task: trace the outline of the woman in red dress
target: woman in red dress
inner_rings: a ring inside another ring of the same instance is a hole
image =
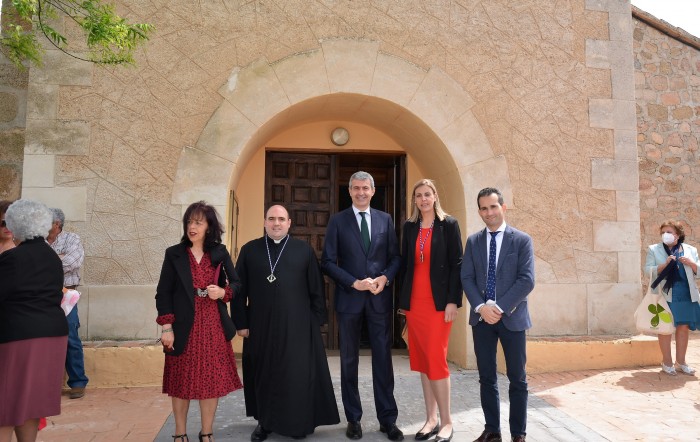
[[[157,323],[162,326],[161,341],[166,351],[162,391],[172,397],[172,404],[176,427],[175,441],[182,442],[189,441],[186,432],[188,410],[191,399],[199,400],[202,426],[199,435],[199,441],[213,442],[213,423],[219,398],[242,387],[230,341],[233,336],[225,336],[223,321],[232,321],[228,315],[220,314],[219,303],[228,303],[240,288],[240,283],[229,255],[221,241],[223,230],[213,207],[201,201],[189,206],[183,217],[184,233],[180,243],[167,249],[157,289],[156,302],[158,313]],[[219,280],[214,281],[219,265],[221,270]]]
[[[461,236],[458,222],[442,210],[434,182],[428,179],[422,179],[413,188],[411,217],[404,223],[402,239],[402,268],[403,282],[399,303],[400,308],[405,312],[407,321],[410,364],[412,370],[420,372],[426,410],[426,423],[415,436],[415,440],[426,440],[437,434],[436,442],[450,441],[454,435],[450,411],[450,375],[446,357],[452,323],[462,302],[462,290],[460,280],[460,269],[463,253]]]

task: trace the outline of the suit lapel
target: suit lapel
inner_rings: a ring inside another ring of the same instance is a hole
[[[504,231],[501,246],[498,257],[498,262],[496,268],[496,272],[498,273],[504,260],[506,255],[507,255],[509,250],[512,246],[513,242],[513,231],[507,226]]]
[[[189,293],[193,291],[193,283],[188,253],[187,252],[186,246],[179,247],[178,253],[175,259],[174,263],[177,273],[180,278],[182,283],[185,288],[185,293]],[[194,296],[186,296],[193,307],[194,307]]]
[[[480,260],[484,274],[486,274],[488,267],[488,256],[487,237],[488,233],[485,227],[478,238],[477,245],[477,256],[481,258]]]
[[[380,228],[380,222],[379,218],[378,211],[370,208],[371,225],[370,246],[367,254],[369,257],[370,253],[375,246],[375,241],[379,234]]]
[[[349,229],[352,233],[356,239],[360,249],[364,251],[362,244],[362,240],[359,226],[357,220],[357,218],[352,207],[346,209],[346,215],[347,223],[350,223]]]

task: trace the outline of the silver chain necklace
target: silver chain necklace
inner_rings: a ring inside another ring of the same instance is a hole
[[[289,236],[287,235],[284,243],[273,266],[272,262],[268,243],[267,239],[269,235],[265,234],[265,242],[268,258],[269,263],[271,271],[270,275],[266,278],[269,283],[273,283],[277,279],[274,274],[274,271],[284,250],[288,241]]]

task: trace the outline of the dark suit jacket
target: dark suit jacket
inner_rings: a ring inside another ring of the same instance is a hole
[[[534,254],[532,240],[528,234],[506,225],[503,239],[496,268],[496,303],[504,312],[501,320],[506,328],[512,331],[523,331],[531,327],[527,301],[528,295],[534,287],[535,280],[534,273]],[[470,325],[476,326],[481,316],[472,309],[485,302],[488,266],[487,255],[487,228],[469,236],[465,249],[461,270],[462,285],[471,306],[471,311],[469,321]]]
[[[0,343],[44,337],[67,336],[68,327],[64,311],[60,308],[64,276],[61,260],[42,237],[22,242],[19,246],[0,254]]]
[[[365,254],[362,244],[358,222],[351,207],[332,216],[328,224],[322,257],[322,271],[334,280],[336,285],[335,300],[335,308],[338,313],[361,313],[367,299],[371,302],[375,312],[382,313],[393,309],[392,291],[386,289],[376,296],[367,291],[358,291],[352,288],[353,281],[385,275],[390,283],[394,279],[400,266],[400,257],[398,243],[393,223],[389,214],[375,209],[370,209],[371,221],[371,244],[368,254]]]
[[[436,218],[431,236],[430,281],[436,310],[444,311],[447,303],[453,303],[461,308],[463,295],[460,279],[460,271],[463,255],[463,251],[459,226],[455,218],[448,216],[442,221]],[[402,232],[402,263],[401,267],[402,283],[399,305],[401,309],[410,310],[410,304],[415,262],[415,250],[420,223],[405,221]]]
[[[158,315],[175,314],[175,320],[172,325],[175,339],[174,344],[174,351],[168,354],[179,355],[184,351],[194,319],[194,289],[187,248],[185,244],[177,244],[166,249],[165,256],[155,298]],[[222,261],[225,272],[220,273],[218,285],[223,288],[226,284],[224,279],[227,275],[234,297],[240,290],[240,282],[228,252],[223,244],[218,244],[209,251],[212,264],[215,268]]]

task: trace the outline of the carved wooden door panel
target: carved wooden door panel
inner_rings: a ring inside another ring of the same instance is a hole
[[[327,154],[308,154],[276,152],[267,152],[265,164],[265,207],[275,204],[284,205],[289,212],[292,223],[290,233],[296,238],[307,241],[316,252],[316,256],[320,260],[328,221],[331,214],[335,213],[337,197],[335,193],[336,185],[336,156]],[[328,314],[328,324],[321,329],[326,349],[338,349],[336,324],[333,303],[333,288],[329,278],[325,277],[326,303]]]

